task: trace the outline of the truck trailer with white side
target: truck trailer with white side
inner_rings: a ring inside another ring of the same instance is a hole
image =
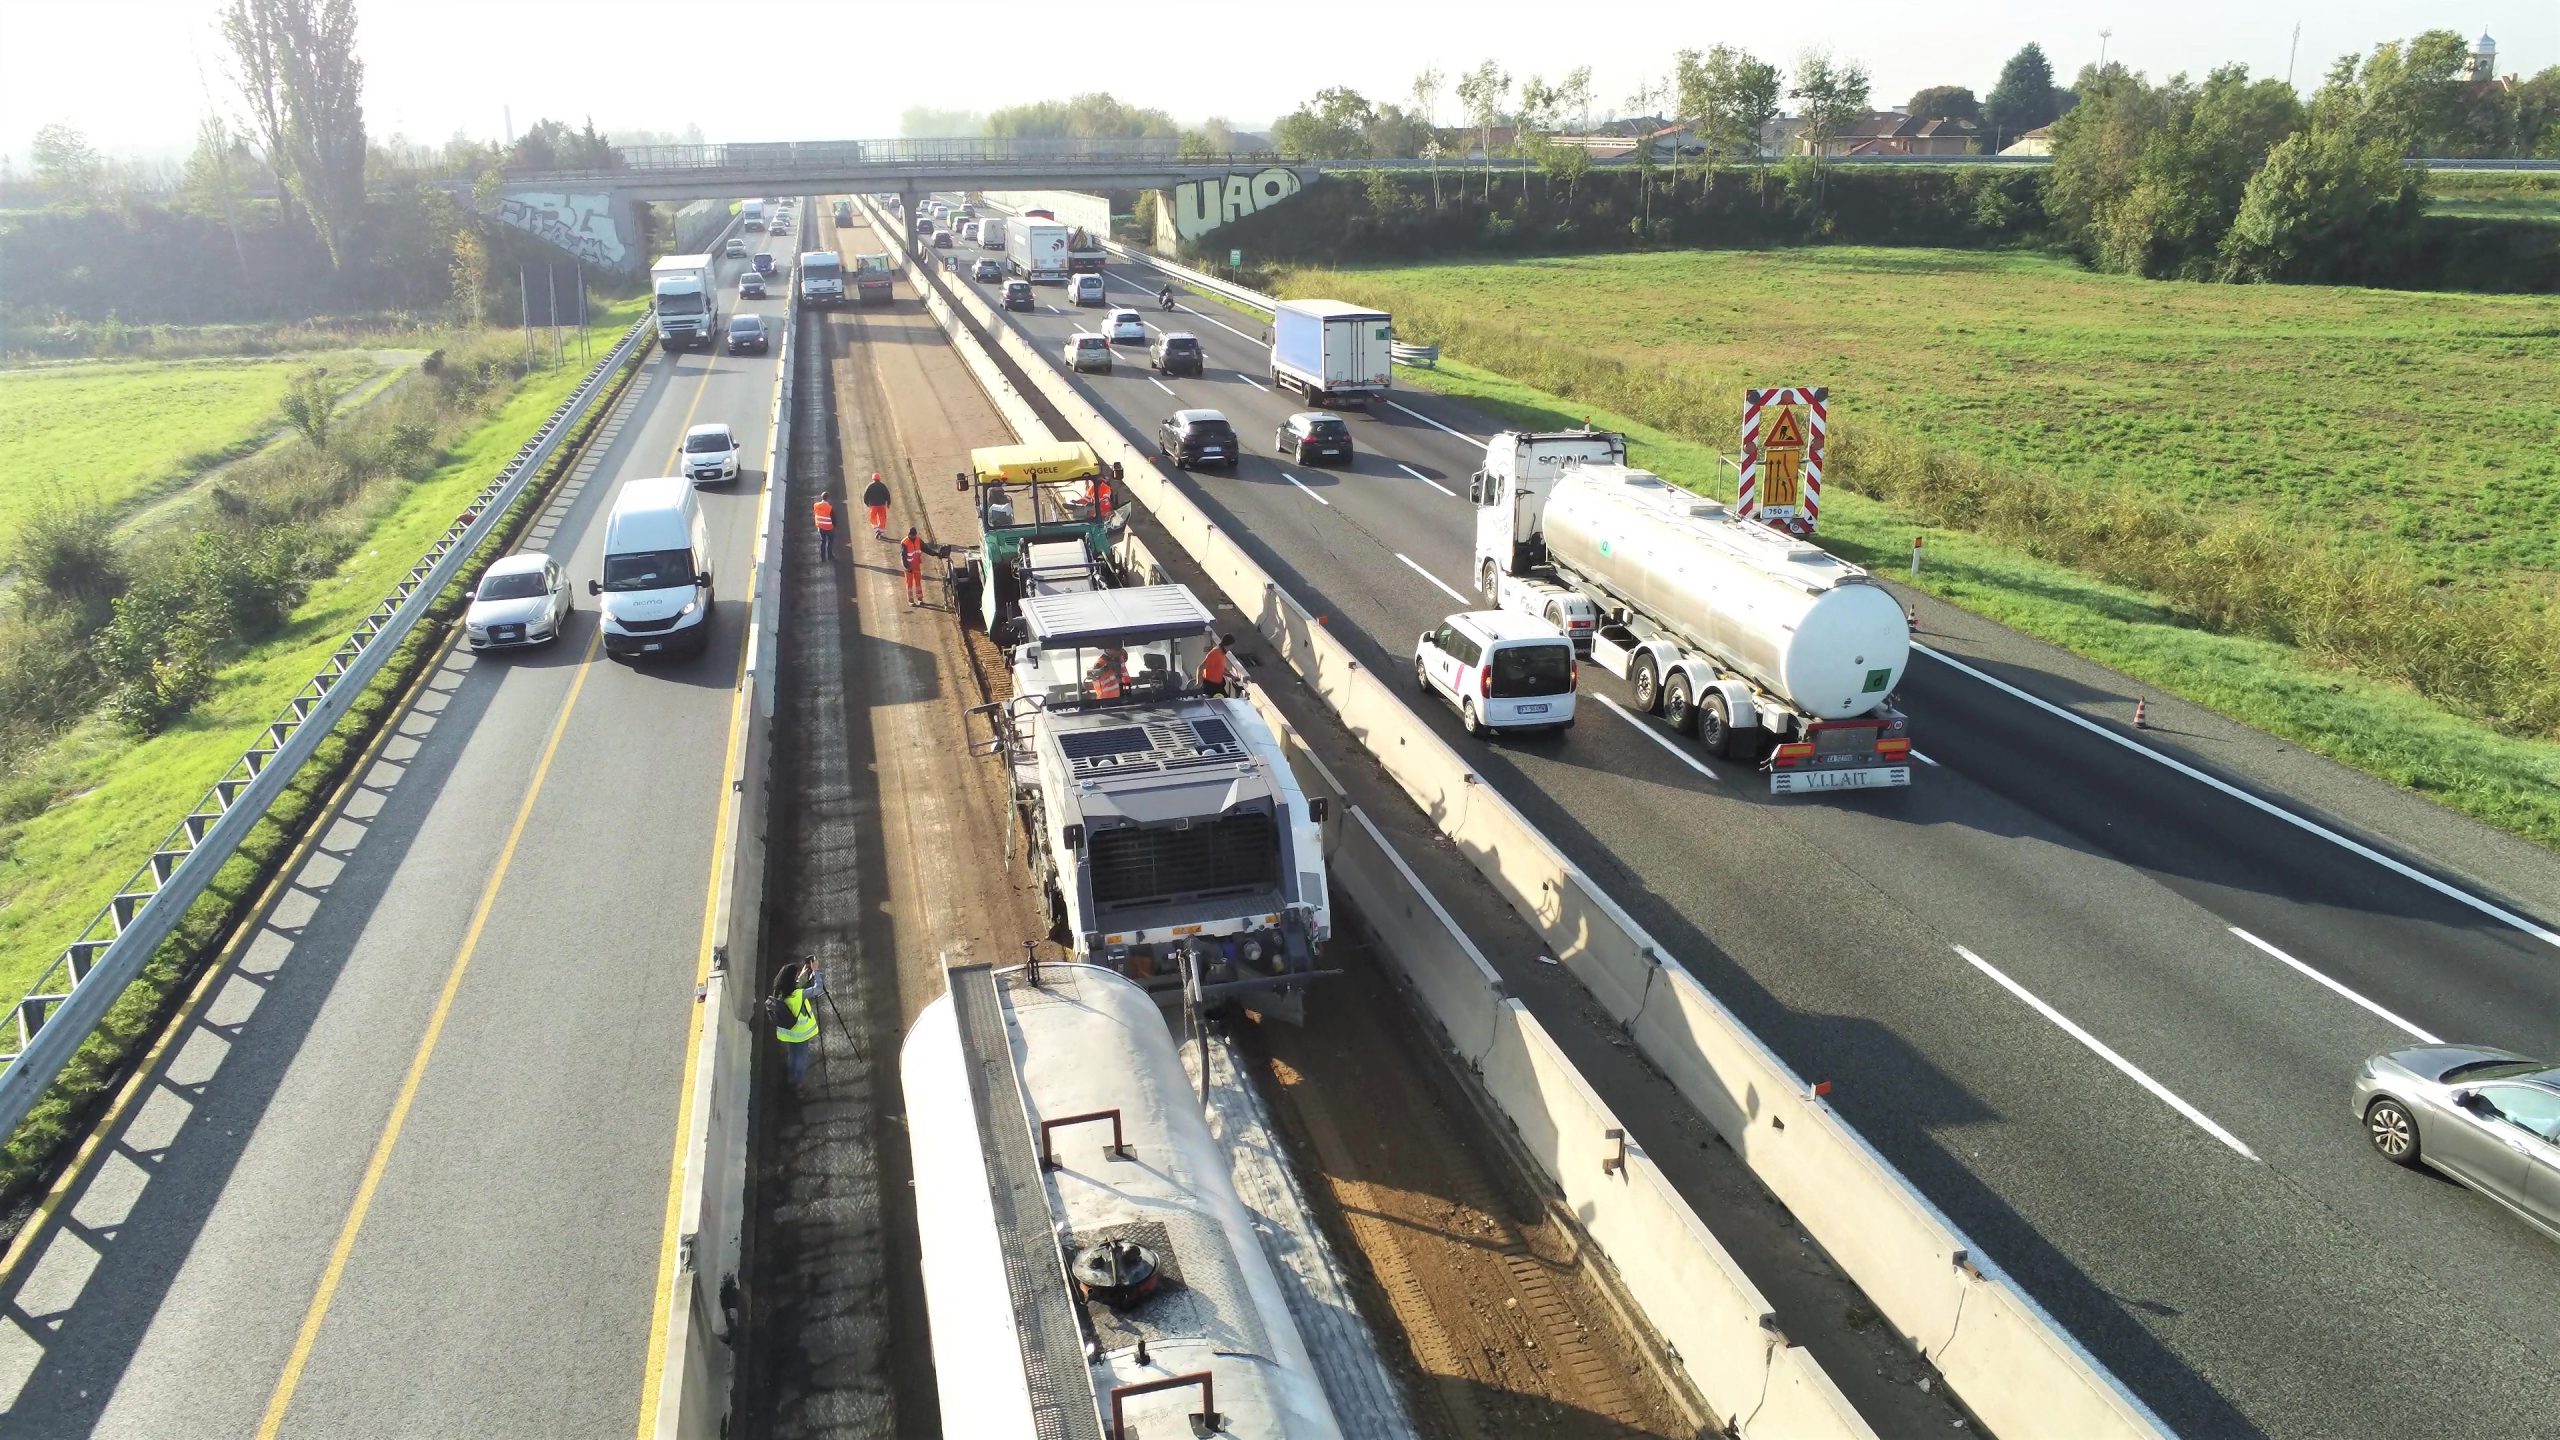
[[[1026,219],[1005,227],[1007,265],[1011,275],[1036,283],[1063,283],[1069,275],[1068,228],[1055,222]]]
[[[976,1440],[1106,1440],[1213,1435],[1254,1440],[1340,1440],[1344,1433],[1261,1235],[1268,1223],[1245,1207],[1156,1003],[1120,976],[1087,965],[1051,963],[997,971],[981,963],[951,966],[945,992],[922,1009],[901,1046],[919,1249],[944,1434]],[[1327,1344],[1344,1345],[1338,1322]]]
[[[719,299],[715,276],[715,260],[708,254],[664,257],[651,266],[653,320],[661,343],[668,351],[684,347],[713,348],[720,334]]]
[[[1388,313],[1333,300],[1283,300],[1275,303],[1269,373],[1274,387],[1302,394],[1310,406],[1323,407],[1354,403],[1362,408],[1385,396],[1391,385],[1392,318]]]
[[[1628,465],[1625,437],[1608,432],[1497,433],[1471,486],[1477,507],[1476,576],[1484,593],[1507,606],[1548,617],[1568,591],[1594,608],[1586,618],[1591,658],[1628,681],[1640,706],[1697,738],[1709,754],[1763,764],[1775,794],[1898,786],[1909,784],[1909,723],[1892,699],[1912,653],[1908,621],[1899,603],[1866,572],[1804,541],[1734,516],[1726,507]]]

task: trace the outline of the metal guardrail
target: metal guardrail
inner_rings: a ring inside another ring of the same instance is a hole
[[[493,479],[265,730],[263,739],[230,767],[0,1023],[0,1038],[10,1045],[0,1077],[0,1136],[12,1133],[251,832],[364,688],[498,524],[506,511],[577,426],[652,329],[643,316]]]
[[[1436,368],[1439,351],[1437,344],[1426,344],[1392,341],[1390,345],[1391,361],[1395,364],[1418,368]]]

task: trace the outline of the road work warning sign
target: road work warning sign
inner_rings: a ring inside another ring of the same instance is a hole
[[[1824,440],[1827,430],[1827,386],[1746,389],[1736,510],[1740,515],[1798,535],[1811,535],[1817,528]]]

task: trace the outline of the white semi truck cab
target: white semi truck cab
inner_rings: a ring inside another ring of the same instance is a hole
[[[1723,506],[1628,464],[1625,437],[1611,432],[1497,433],[1470,487],[1477,508],[1476,575],[1481,590],[1497,603],[1558,623],[1600,665],[1627,680],[1639,705],[1696,738],[1711,755],[1759,763],[1779,794],[1908,785],[1909,723],[1892,701],[1912,648],[1902,606],[1864,571],[1802,540],[1735,516]]]

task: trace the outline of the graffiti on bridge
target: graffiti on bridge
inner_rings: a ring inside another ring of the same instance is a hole
[[[1250,173],[1232,172],[1222,177],[1180,183],[1171,188],[1176,229],[1182,239],[1195,239],[1223,225],[1252,214],[1299,193],[1302,181],[1294,170],[1277,166]]]
[[[503,194],[497,218],[502,222],[536,236],[594,265],[621,267],[628,251],[613,214],[610,194],[564,194],[551,191]]]

